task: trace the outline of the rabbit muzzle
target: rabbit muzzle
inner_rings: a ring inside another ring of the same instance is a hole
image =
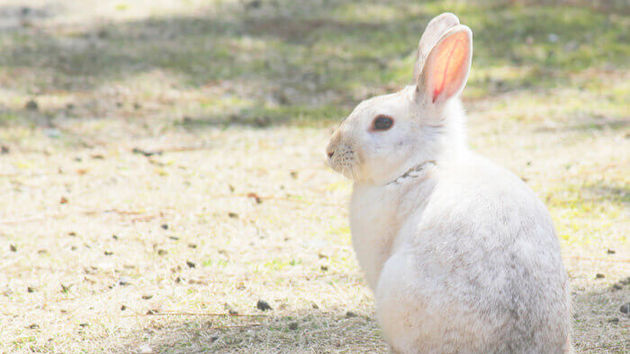
[[[356,154],[354,150],[348,145],[343,144],[337,146],[333,149],[327,149],[328,161],[329,166],[335,171],[340,173],[346,177],[352,179],[355,177],[355,166]]]
[[[356,172],[357,154],[354,148],[341,140],[341,135],[338,130],[333,135],[326,149],[326,153],[328,158],[328,164],[332,169],[348,178],[352,179],[356,177]]]

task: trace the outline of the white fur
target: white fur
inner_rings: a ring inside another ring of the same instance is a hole
[[[394,351],[404,353],[555,353],[570,351],[570,307],[568,282],[552,222],[544,206],[517,176],[470,151],[465,142],[465,117],[458,95],[463,85],[454,96],[435,103],[421,85],[424,67],[416,70],[417,85],[407,87],[398,93],[372,98],[361,103],[334,133],[327,150],[331,167],[354,180],[350,218],[353,246],[368,283],[375,295],[378,321]],[[449,13],[431,22],[442,24],[429,36],[432,45],[454,33],[469,30]],[[388,131],[372,131],[370,127],[375,116],[384,113],[394,118],[394,126]],[[417,165],[423,167],[415,177],[398,178]],[[417,64],[422,66],[429,54],[423,49]],[[421,49],[428,46],[421,41]]]

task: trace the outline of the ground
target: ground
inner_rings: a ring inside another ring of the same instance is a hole
[[[573,291],[575,348],[580,352],[630,352],[630,316],[619,308],[630,301],[630,62],[630,8],[625,1],[489,1],[345,1],[341,0],[137,1],[4,0],[0,6],[0,352],[384,352],[388,350],[375,323],[373,300],[358,268],[350,244],[347,207],[351,183],[326,167],[324,149],[331,131],[362,98],[399,89],[410,81],[415,46],[428,19],[446,10],[455,12],[475,33],[473,69],[463,99],[469,114],[469,145],[522,177],[547,205],[556,225]]]

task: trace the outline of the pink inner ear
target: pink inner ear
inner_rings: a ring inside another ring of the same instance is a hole
[[[465,77],[465,72],[467,68],[466,62],[469,50],[467,34],[463,31],[452,35],[442,41],[439,45],[438,51],[432,61],[431,72],[432,101],[435,102],[438,97],[443,94],[449,97],[458,91]]]

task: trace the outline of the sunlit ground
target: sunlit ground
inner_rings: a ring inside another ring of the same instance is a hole
[[[470,146],[523,177],[549,208],[555,223],[573,288],[575,345],[579,352],[630,351],[630,316],[619,308],[630,300],[630,87],[630,9],[619,0],[589,8],[589,1],[572,1],[582,6],[547,6],[545,1],[386,1],[102,1],[84,2],[61,0],[23,2],[10,0],[0,6],[0,351],[89,352],[201,352],[382,352],[387,350],[374,319],[372,299],[359,271],[350,244],[347,209],[351,183],[326,168],[323,152],[331,130],[362,98],[395,90],[410,82],[415,46],[429,18],[446,10],[454,12],[475,32],[474,66],[463,99],[469,113]],[[257,309],[258,300],[264,300],[272,310]]]

